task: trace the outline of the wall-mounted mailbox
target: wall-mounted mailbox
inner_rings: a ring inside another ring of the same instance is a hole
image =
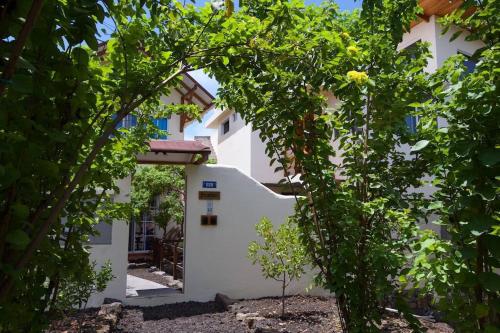
[[[215,215],[201,215],[201,225],[217,225],[217,216]]]
[[[199,200],[220,200],[220,192],[218,191],[199,191]]]

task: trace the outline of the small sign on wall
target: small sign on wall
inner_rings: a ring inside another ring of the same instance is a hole
[[[218,191],[199,191],[199,200],[220,200],[220,192]]]
[[[213,189],[217,188],[217,182],[215,181],[202,181],[202,188]]]

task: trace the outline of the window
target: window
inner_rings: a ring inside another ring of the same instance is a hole
[[[418,43],[422,40],[419,40],[409,45],[401,51],[409,55],[411,59],[415,59],[416,58],[416,54],[418,50]]]
[[[137,125],[137,117],[129,114],[123,118],[117,126],[117,128],[130,128]]]
[[[155,224],[153,218],[153,216],[158,208],[159,202],[159,198],[155,198],[150,204],[149,210],[141,212],[139,219],[133,219],[130,226],[129,235],[129,252],[137,252],[152,251],[153,242],[155,237]]]
[[[168,122],[167,118],[161,118],[159,119],[153,119],[153,122],[156,127],[161,130],[166,132],[168,129]],[[167,135],[165,134],[161,134],[163,135],[157,135],[154,137],[155,139],[166,140],[167,139]]]
[[[459,51],[458,53],[463,55],[465,58],[463,64],[466,68],[466,73],[464,74],[468,74],[473,72],[475,68],[477,63],[476,61],[472,59],[472,57],[464,53]]]
[[[236,121],[238,117],[237,118],[238,114],[237,113],[233,113],[232,116],[233,122],[235,122]]]
[[[229,132],[229,119],[225,121],[222,125],[222,130],[223,134],[227,134],[225,133]]]
[[[410,133],[414,133],[413,134],[417,132],[417,128],[418,118],[415,116],[406,116],[405,119],[406,124],[408,129]]]
[[[128,115],[123,118],[123,120],[117,125],[117,129],[122,128],[126,128],[128,129],[137,126],[137,117],[134,115]],[[158,119],[154,119],[152,120],[154,125],[159,129],[166,132],[168,129],[168,119],[166,118],[160,118]],[[156,135],[151,138],[155,139],[165,140],[167,139],[167,135],[165,134],[161,134],[163,135]]]

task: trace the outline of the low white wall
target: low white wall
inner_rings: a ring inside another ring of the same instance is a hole
[[[113,298],[121,300],[125,300],[126,284],[126,279],[128,260],[128,240],[129,228],[128,221],[117,221],[113,221],[112,228],[111,244],[92,245],[89,250],[91,261],[96,261],[96,269],[99,269],[107,260],[111,261],[114,278],[108,285],[104,292],[92,295],[87,305],[89,307],[96,307],[101,305],[105,297]],[[130,202],[130,188],[131,180],[128,176],[127,178],[117,181],[117,185],[120,189],[120,193],[115,195],[115,202]]]
[[[216,293],[222,293],[234,298],[254,298],[280,295],[280,284],[273,280],[267,280],[262,277],[260,266],[251,264],[247,256],[249,242],[258,239],[254,227],[264,216],[270,218],[275,225],[281,224],[289,215],[293,214],[295,201],[293,197],[278,195],[234,167],[215,165],[204,165],[186,167],[187,181],[187,201],[185,231],[185,266],[184,293],[159,297],[135,297],[126,299],[126,305],[154,305],[187,301],[206,301],[213,300]],[[216,191],[220,191],[221,199],[213,201],[213,214],[218,216],[217,226],[202,226],[199,218],[207,212],[207,200],[198,200],[198,191],[203,190],[201,182],[205,180],[218,182]],[[311,285],[312,273],[308,273],[302,280],[291,284],[288,290],[290,294],[305,293],[305,289]],[[324,291],[313,289],[314,294],[324,294]]]

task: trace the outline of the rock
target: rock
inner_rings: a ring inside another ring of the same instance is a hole
[[[148,272],[154,272],[158,270],[157,267],[153,266],[151,266],[150,268],[149,266]]]
[[[230,305],[231,305],[237,302],[237,300],[233,299],[232,299],[226,295],[219,293],[217,293],[215,297],[215,302],[225,310],[228,310]]]
[[[107,333],[111,331],[111,329],[117,325],[119,317],[121,316],[122,310],[122,303],[118,302],[107,304],[103,304],[98,312],[96,320],[99,326],[95,333]]]
[[[122,304],[119,302],[115,302],[113,303],[107,304],[103,304],[100,309],[98,313],[98,316],[109,314],[113,314],[117,315],[121,313],[122,311]]]
[[[100,325],[96,330],[95,332],[98,333],[107,333],[111,332],[111,327],[110,325],[104,324],[105,325]]]
[[[259,317],[259,314],[257,313],[237,313],[236,316],[236,320],[240,321],[244,321],[246,318],[251,317]]]
[[[254,328],[256,323],[265,319],[264,317],[256,316],[248,316],[250,317],[246,317],[244,320],[248,327],[250,329]]]
[[[121,303],[121,301],[117,299],[111,298],[104,298],[103,304],[119,303]]]

